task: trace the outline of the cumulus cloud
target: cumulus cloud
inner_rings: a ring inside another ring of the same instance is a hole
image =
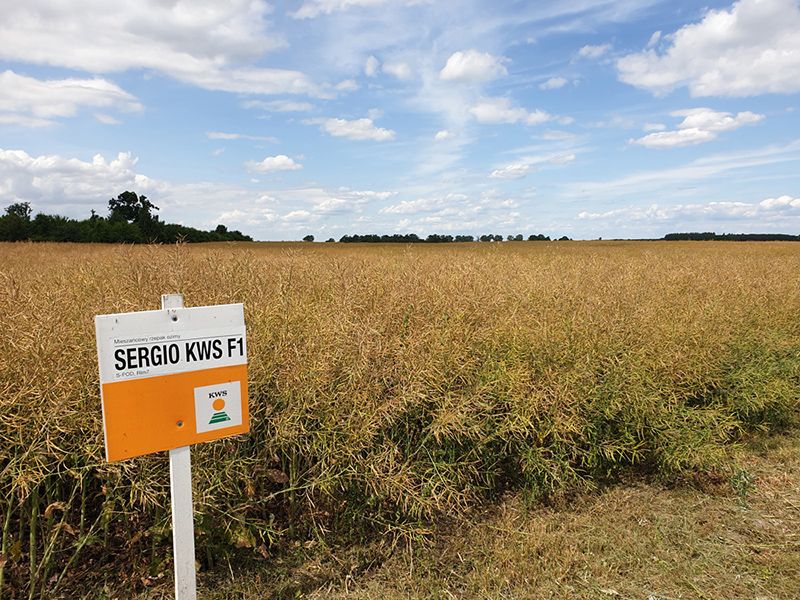
[[[42,80],[18,74],[10,70],[0,73],[0,119],[5,123],[27,126],[45,126],[54,123],[54,119],[76,116],[82,108],[98,108],[119,110],[125,112],[141,111],[143,107],[133,96],[116,85],[104,79],[80,79]],[[103,122],[109,122],[113,117],[100,114],[97,118]]]
[[[672,116],[684,117],[683,121],[677,125],[677,130],[659,130],[637,139],[630,139],[629,143],[636,144],[651,148],[666,148],[693,145],[714,140],[720,132],[736,129],[744,125],[756,123],[764,119],[764,115],[754,113],[747,111],[735,114],[716,111],[706,108],[697,108],[672,112]]]
[[[248,161],[244,164],[249,171],[262,173],[280,171],[290,171],[302,169],[302,165],[296,162],[291,158],[285,155],[267,156],[261,161]]]
[[[568,82],[567,78],[561,77],[554,77],[550,78],[538,86],[541,90],[549,90],[558,89],[564,87]]]
[[[271,30],[267,17],[271,9],[267,2],[247,0],[199,3],[192,0],[177,0],[165,3],[158,0],[142,0],[132,3],[71,2],[68,11],[46,0],[28,0],[23,3],[11,3],[3,7],[3,18],[0,22],[0,59],[61,67],[97,73],[119,72],[132,69],[149,69],[206,89],[243,93],[298,93],[320,95],[329,93],[317,86],[302,72],[283,69],[263,68],[255,65],[266,53],[287,45],[282,35]]]
[[[605,43],[607,44],[593,45],[585,45],[578,50],[578,56],[582,58],[591,59],[597,59],[605,55],[611,48],[611,44]]]
[[[471,83],[478,83],[488,81],[507,74],[507,70],[503,64],[507,59],[499,57],[473,49],[455,52],[449,57],[446,64],[441,70],[439,75],[442,80],[449,81]]]
[[[504,97],[483,98],[470,108],[469,112],[478,122],[491,124],[508,123],[523,123],[529,125],[536,125],[554,119],[550,114],[540,110],[529,111],[525,108],[512,106],[511,101]]]
[[[678,87],[687,86],[692,96],[749,96],[767,93],[792,93],[800,91],[800,8],[795,0],[742,0],[733,4],[730,9],[709,10],[700,22],[684,26],[666,38],[669,43],[661,53],[652,48],[622,57],[616,62],[620,80],[658,95],[666,94]]]
[[[800,198],[792,197],[788,195],[784,195],[776,198],[768,198],[763,200],[759,203],[759,207],[766,210],[783,210],[787,209],[796,210],[800,210]]]
[[[115,190],[134,189],[147,192],[159,188],[155,181],[136,173],[135,167],[138,160],[129,153],[119,153],[115,159],[108,161],[101,155],[97,154],[89,161],[55,155],[32,156],[21,150],[10,150],[0,149],[0,200],[4,205],[24,201],[31,202],[37,210],[66,205],[104,206]]]
[[[324,119],[314,119],[305,121],[310,124],[319,124],[323,131],[335,137],[344,137],[355,140],[389,141],[395,138],[395,131],[388,129],[376,127],[372,119],[365,118],[350,120],[338,118],[326,118]]]

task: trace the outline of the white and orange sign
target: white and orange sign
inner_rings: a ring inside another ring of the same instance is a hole
[[[249,431],[246,337],[242,304],[231,304],[95,316],[106,452],[107,460],[113,461],[227,437]]]

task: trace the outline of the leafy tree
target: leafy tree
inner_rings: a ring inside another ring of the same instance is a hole
[[[31,215],[31,208],[29,202],[20,202],[9,205],[5,210],[7,215],[11,216],[15,216],[25,220],[29,220]]]
[[[305,236],[304,235],[303,240],[305,242],[314,242],[315,238],[313,235],[310,234]]]
[[[126,191],[118,195],[116,199],[110,199],[108,203],[109,213],[110,220],[124,220],[130,222],[145,222],[150,221],[155,217],[152,213],[153,209],[158,212],[159,208],[150,202],[145,195],[138,196],[135,192]]]
[[[159,209],[144,196],[139,196],[134,192],[126,192],[109,201],[109,218],[100,217],[93,209],[90,217],[82,221],[55,215],[37,214],[35,218],[30,219],[30,207],[28,203],[18,203],[7,207],[5,215],[0,216],[0,240],[11,241],[19,240],[124,243],[158,242],[171,243],[180,240],[191,242],[232,241],[253,241],[238,230],[229,231],[226,226],[220,225],[213,231],[204,231],[176,224],[163,223],[152,212]]]

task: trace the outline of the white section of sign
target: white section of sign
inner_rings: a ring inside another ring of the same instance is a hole
[[[241,425],[242,421],[241,388],[241,382],[235,381],[226,383],[194,388],[196,428],[197,433],[202,433],[228,427]]]
[[[95,316],[101,384],[235,365],[246,364],[247,358],[243,306],[239,304],[220,305]]]

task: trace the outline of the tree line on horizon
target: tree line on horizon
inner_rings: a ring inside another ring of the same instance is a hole
[[[714,240],[725,241],[800,241],[800,235],[783,234],[775,233],[759,233],[717,234],[714,232],[688,232],[686,233],[670,233],[665,235],[663,239],[667,241],[710,241]]]
[[[481,242],[524,241],[525,237],[521,234],[504,236],[497,234],[485,234],[478,237],[471,235],[431,234],[424,238],[412,233],[407,234],[393,234],[389,235],[369,234],[361,235],[357,234],[341,236],[339,243],[441,243],[464,242]],[[541,234],[529,235],[526,241],[551,241],[551,237]],[[314,235],[305,236],[304,241],[314,241]],[[563,235],[558,241],[566,241],[571,239]],[[334,238],[329,238],[326,242],[334,242]]]
[[[177,242],[252,241],[251,237],[236,230],[229,231],[225,225],[220,224],[212,231],[205,231],[183,225],[163,222],[154,212],[160,210],[144,195],[138,195],[134,192],[126,191],[108,201],[108,214],[105,218],[92,210],[89,218],[82,220],[40,213],[32,217],[30,203],[18,202],[6,207],[4,215],[0,216],[0,241],[46,241],[92,243],[172,243]]]

